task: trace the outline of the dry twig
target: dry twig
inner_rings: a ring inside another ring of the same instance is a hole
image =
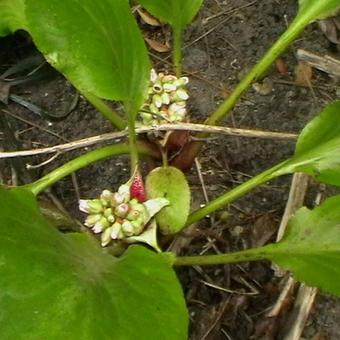
[[[201,132],[221,134],[234,136],[269,139],[294,140],[297,138],[297,134],[275,132],[256,130],[232,128],[228,127],[210,126],[202,124],[180,123],[182,124],[169,124],[151,127],[144,127],[136,129],[136,133],[140,134],[155,131],[163,131],[182,130],[196,132]],[[67,143],[44,148],[28,150],[8,152],[0,152],[0,158],[8,158],[29,156],[59,152],[61,153],[77,149],[112,140],[126,137],[128,133],[127,131],[122,131],[118,132],[113,132],[87,138]]]

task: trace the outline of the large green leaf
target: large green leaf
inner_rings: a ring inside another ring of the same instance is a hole
[[[304,172],[313,175],[317,180],[334,185],[340,185],[340,101],[331,104],[324,109],[320,115],[307,124],[299,136],[294,157],[283,165],[283,167],[275,175],[292,172]]]
[[[278,243],[269,245],[255,250],[262,257],[270,259],[283,267],[293,271],[295,276],[298,280],[303,281],[310,285],[319,287],[325,291],[335,294],[340,295],[340,283],[339,279],[340,275],[340,196],[336,196],[327,200],[320,206],[311,211],[305,207],[298,210],[294,217],[290,220],[286,234],[282,240]]]
[[[161,167],[155,169],[149,173],[146,179],[146,192],[149,199],[163,197],[167,199],[170,204],[162,209],[156,216],[156,219],[160,229],[163,234],[174,234],[184,228],[187,220],[190,208],[190,188],[183,173],[178,169],[174,167]]]
[[[182,30],[189,24],[197,13],[202,4],[203,0],[184,0],[138,0],[139,3],[148,10],[151,14],[172,25],[175,29]]]
[[[340,7],[340,0],[299,0],[299,7],[298,18],[302,21],[307,21],[311,22],[317,19],[321,19],[336,14]]]
[[[83,234],[61,234],[44,220],[31,193],[22,189],[6,190],[0,188],[0,339],[94,339],[186,339],[188,318],[180,286],[166,256],[159,255],[141,246],[131,246],[122,258],[117,259],[104,253],[91,236]]]
[[[103,0],[99,1],[87,0],[80,1],[76,0],[26,0],[26,15],[30,32],[37,46],[45,55],[48,61],[71,81],[77,87],[82,91],[89,92],[103,98],[124,101],[130,113],[135,114],[143,103],[149,76],[149,61],[143,39],[131,12],[128,0]]]
[[[26,29],[26,22],[24,12],[24,0],[0,0],[0,37],[5,36],[16,31],[18,29]]]

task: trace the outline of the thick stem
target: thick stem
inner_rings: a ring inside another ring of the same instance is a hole
[[[125,144],[117,144],[110,146],[104,147],[87,153],[76,158],[59,167],[35,182],[28,184],[23,187],[29,190],[34,194],[37,195],[61,179],[84,167],[97,161],[102,160],[111,156],[125,154],[129,153],[130,149],[129,145]],[[155,151],[150,148],[145,144],[141,143],[138,143],[138,152],[145,155],[154,156],[158,156]]]
[[[243,262],[256,261],[265,259],[265,254],[260,252],[255,248],[254,249],[250,249],[233,253],[213,255],[195,256],[191,256],[175,257],[173,260],[173,266],[192,266],[199,265],[197,266],[210,265],[216,265],[223,264],[221,265]]]
[[[216,124],[231,111],[243,93],[251,86],[252,82],[260,78],[272,64],[284,51],[302,32],[309,23],[310,22],[309,18],[304,18],[302,19],[297,17],[290,25],[287,29],[271,48],[267,52],[263,57],[251,70],[237,86],[224,102],[220,105],[216,111],[204,122],[209,125],[214,125]]]
[[[177,77],[181,77],[182,71],[182,30],[177,28],[173,28],[173,63],[175,68],[175,72]]]
[[[252,178],[246,182],[236,187],[230,191],[210,202],[204,207],[197,210],[190,214],[187,221],[186,226],[188,226],[197,221],[203,218],[209,214],[232,202],[250,191],[260,185],[284,173],[278,171],[285,165],[287,161],[286,161],[271,168]]]
[[[139,161],[138,152],[136,141],[135,125],[135,121],[133,119],[129,119],[128,127],[129,133],[129,143],[130,151],[131,171],[131,176],[133,176],[138,168]]]
[[[301,34],[305,27],[309,24],[311,15],[308,18],[304,17],[302,21],[301,18],[296,18],[282,35],[276,42],[267,52],[263,58],[258,62],[238,85],[228,97],[204,123],[208,125],[215,125],[231,111],[243,93],[251,86],[252,82],[260,77],[296,38]],[[172,163],[182,169],[187,169],[191,167],[193,161],[199,152],[203,144],[199,142],[194,142],[187,145],[182,151],[178,157],[176,157]],[[198,136],[200,138],[204,138],[208,137],[209,133],[203,133]]]
[[[102,113],[105,118],[109,120],[112,124],[120,130],[126,129],[127,123],[124,119],[119,116],[119,114],[106,104],[103,100],[96,96],[92,94],[86,92],[82,92],[82,94],[96,109]]]

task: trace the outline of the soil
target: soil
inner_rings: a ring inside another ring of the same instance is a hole
[[[192,122],[202,122],[217,106],[237,83],[242,75],[259,59],[283,31],[297,11],[297,0],[271,0],[261,1],[239,0],[206,0],[204,7],[195,21],[185,33],[184,70],[190,78],[190,113]],[[283,312],[274,320],[265,316],[277,299],[285,279],[278,276],[269,262],[256,263],[226,266],[186,268],[178,270],[189,308],[191,339],[281,339],[291,323],[291,308],[294,301],[294,294],[287,299]],[[222,124],[235,127],[296,133],[329,102],[336,99],[339,94],[335,80],[324,73],[313,70],[312,89],[294,85],[294,69],[297,64],[295,53],[299,47],[312,52],[339,57],[338,47],[327,40],[316,24],[312,24],[281,58],[288,69],[287,74],[282,74],[273,66],[266,76],[273,82],[273,89],[266,96],[252,89],[245,94],[232,113]],[[191,254],[225,252],[259,246],[274,240],[287,201],[291,178],[287,176],[267,184],[191,228],[175,240],[175,249],[182,254]],[[286,141],[214,136],[206,141],[204,149],[198,158],[209,200],[258,173],[291,156],[294,151],[294,141]],[[1,147],[5,150],[28,149],[56,144],[112,131],[112,126],[80,96],[76,109],[61,121],[50,121],[37,115],[15,103],[9,102],[1,118],[4,136]],[[124,156],[104,161],[77,171],[77,185],[68,177],[56,184],[51,190],[74,218],[82,219],[77,208],[78,195],[87,198],[95,197],[105,188],[115,188],[129,177],[128,159]],[[63,112],[69,107],[75,95],[75,90],[62,76],[54,74],[52,78],[13,87],[11,92],[20,95],[52,112]],[[303,339],[340,339],[340,299],[319,294],[303,333]],[[33,170],[21,171],[25,164],[39,164],[49,158],[40,156],[0,162],[3,183],[11,184],[17,177],[19,184],[33,180],[79,154],[79,150],[64,154],[46,165]],[[3,71],[14,63],[35,52],[27,36],[20,34],[2,40],[3,49],[0,53],[0,66]],[[205,203],[197,171],[193,168],[187,175],[192,188],[193,208]],[[338,190],[312,183],[309,190],[307,204],[312,207],[316,194],[321,190],[324,198]],[[156,54],[154,62],[157,69],[168,68],[166,53]],[[13,114],[27,120],[28,124],[18,119]]]

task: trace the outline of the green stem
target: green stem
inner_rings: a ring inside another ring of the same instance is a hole
[[[251,86],[252,82],[260,78],[271,65],[302,32],[309,23],[310,21],[309,17],[296,17],[287,29],[275,43],[267,52],[262,59],[258,62],[238,85],[228,97],[218,108],[206,121],[205,123],[209,125],[215,125],[231,111],[243,93]]]
[[[120,130],[121,130],[125,129],[127,125],[126,121],[122,118],[121,118],[119,114],[104,102],[103,100],[96,96],[92,94],[85,92],[81,92],[84,97],[99,111],[103,114],[103,116],[107,119],[116,127]]]
[[[197,266],[210,265],[229,264],[243,262],[247,262],[261,260],[265,259],[265,254],[259,251],[258,249],[254,248],[255,249],[250,249],[242,251],[232,253],[213,255],[195,256],[191,256],[175,257],[173,260],[173,266],[192,266],[199,265]]]
[[[173,28],[173,63],[175,68],[175,72],[177,77],[181,77],[182,71],[182,30],[177,28]]]
[[[28,184],[23,187],[29,190],[34,194],[37,195],[61,179],[84,167],[97,161],[102,160],[111,156],[125,154],[129,153],[130,149],[129,145],[121,143],[123,144],[117,144],[110,146],[105,147],[91,151],[74,159],[70,161],[46,175],[40,179],[32,183]],[[145,144],[139,143],[137,148],[139,153],[151,156],[156,156],[156,152],[150,148]]]
[[[230,191],[224,194],[212,201],[207,204],[206,206],[195,211],[190,214],[187,221],[186,226],[188,226],[197,221],[203,218],[209,214],[232,202],[250,191],[260,185],[284,173],[283,172],[279,172],[288,161],[285,161],[267,170],[252,178],[246,182],[236,187]]]
[[[134,119],[129,119],[128,127],[129,135],[130,158],[131,164],[131,176],[133,176],[138,168],[139,161],[138,152],[136,141],[135,124],[135,123]]]

